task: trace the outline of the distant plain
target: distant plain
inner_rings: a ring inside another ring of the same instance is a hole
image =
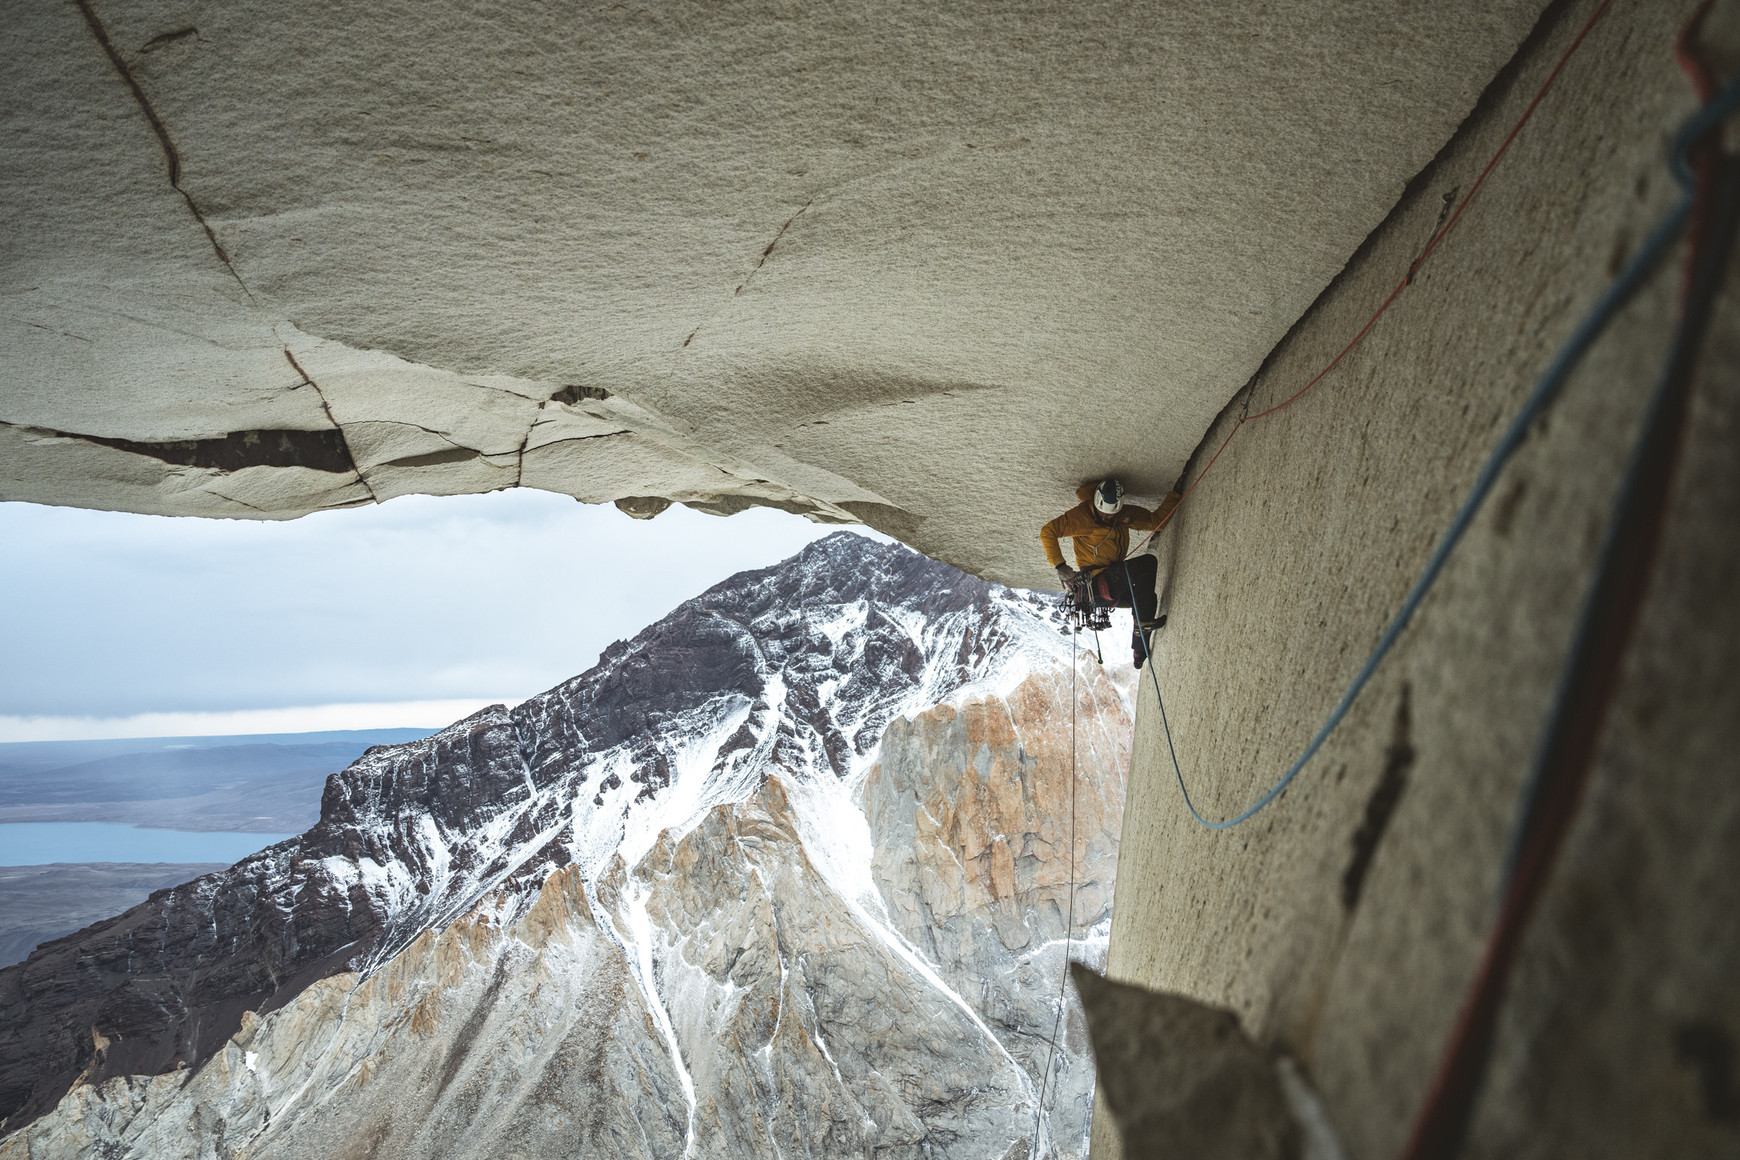
[[[426,736],[431,730],[392,729],[322,733],[52,742],[0,743],[0,822],[115,822],[172,830],[276,833],[298,833],[315,823],[325,778],[356,760],[370,745],[391,744]]]
[[[0,743],[0,967],[26,958],[34,947],[129,909],[153,893],[225,867],[229,861],[116,861],[135,850],[198,858],[245,856],[254,842],[234,840],[237,834],[258,835],[258,846],[305,830],[316,822],[325,781],[374,745],[399,743],[428,735],[429,729],[389,729],[317,733]],[[40,864],[11,865],[27,856]],[[145,828],[149,833],[93,823]]]

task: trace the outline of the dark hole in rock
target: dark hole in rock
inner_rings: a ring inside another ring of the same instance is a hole
[[[1706,1019],[1682,1024],[1675,1029],[1673,1040],[1676,1054],[1680,1061],[1697,1071],[1703,1110],[1711,1120],[1726,1124],[1740,1123],[1740,1092],[1736,1091],[1734,1068],[1735,1046],[1733,1036],[1720,1024]]]
[[[611,393],[604,388],[578,385],[567,385],[551,396],[551,401],[572,405],[583,399],[601,401],[611,397]]]
[[[208,439],[150,442],[60,432],[56,433],[152,458],[175,465],[231,472],[250,467],[302,467],[323,472],[355,474],[355,467],[341,431],[334,428],[321,430],[244,430]]]

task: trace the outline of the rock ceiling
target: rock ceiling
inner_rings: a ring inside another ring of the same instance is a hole
[[[871,523],[963,568],[1017,584],[1045,578],[1034,534],[1082,478],[1117,471],[1141,494],[1164,492],[1207,427],[1445,141],[1531,28],[1541,0],[1211,4],[625,3],[408,4],[76,0],[17,7],[5,24],[0,311],[0,498],[176,514],[279,518],[407,494],[538,487],[647,514],[672,499],[723,512],[756,503]]]

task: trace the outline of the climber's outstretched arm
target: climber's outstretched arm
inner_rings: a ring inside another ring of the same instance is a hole
[[[1153,531],[1159,528],[1181,501],[1182,497],[1176,490],[1167,494],[1152,512],[1130,506],[1124,509],[1132,514],[1125,526],[1135,530]]]

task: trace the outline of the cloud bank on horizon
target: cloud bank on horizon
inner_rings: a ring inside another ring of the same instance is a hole
[[[193,519],[0,502],[0,588],[8,592],[13,614],[5,665],[0,667],[0,741],[443,725],[492,701],[516,702],[591,667],[600,651],[734,573],[775,563],[837,529],[764,508],[721,519],[676,506],[648,523],[548,492],[513,490],[483,495],[399,498],[377,507],[322,512],[289,522]]]

